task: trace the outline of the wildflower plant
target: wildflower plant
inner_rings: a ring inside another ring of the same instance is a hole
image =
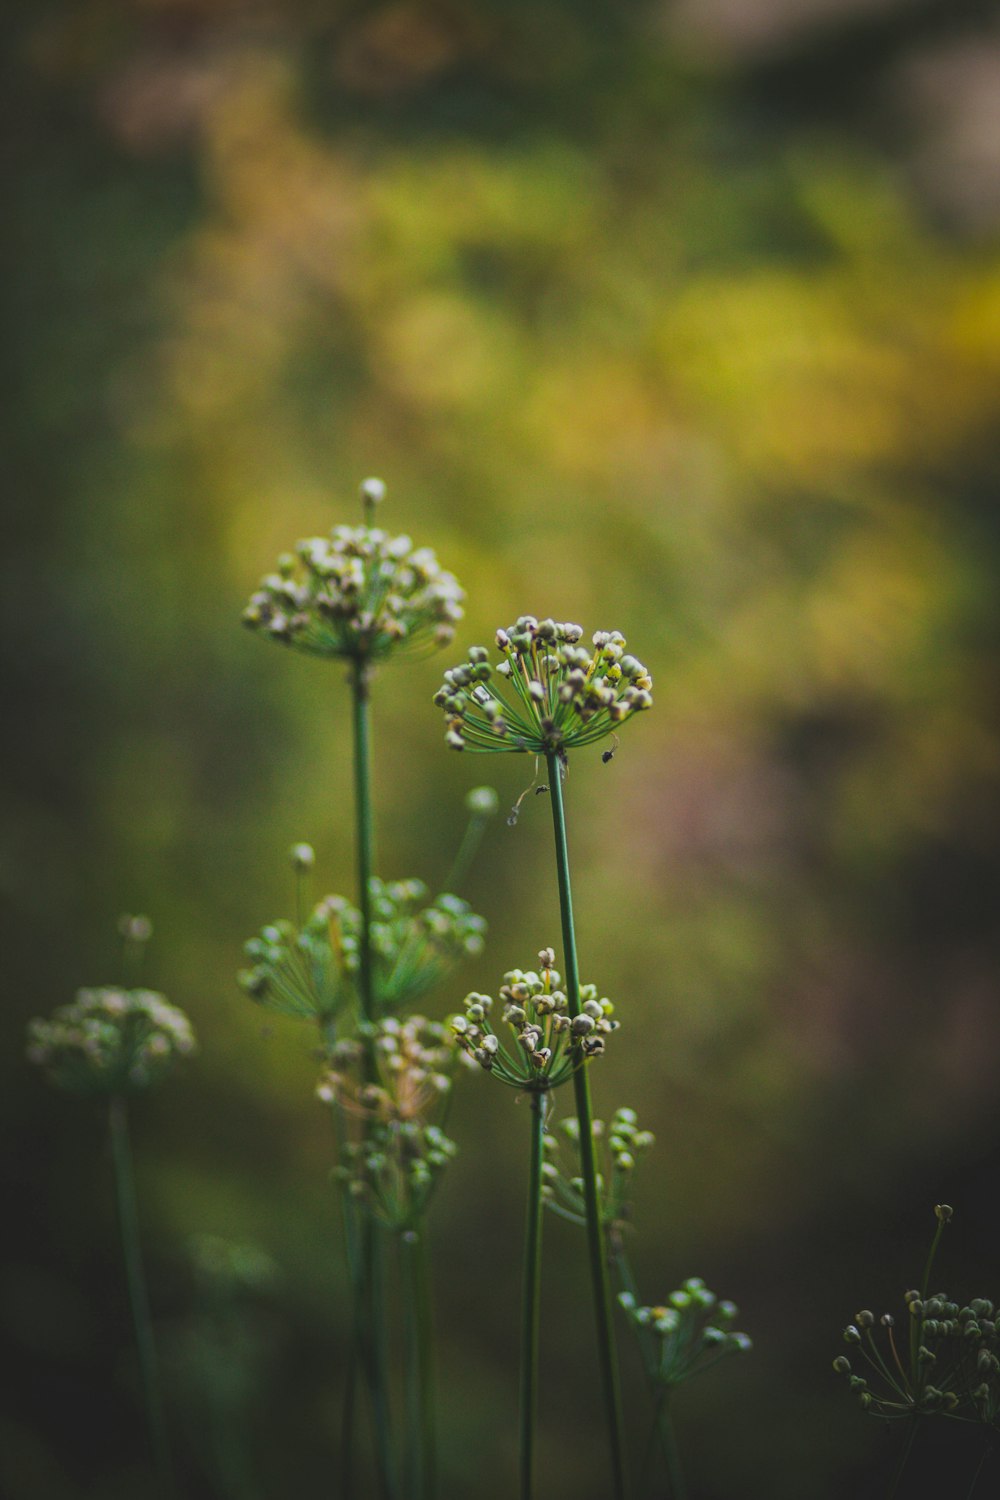
[[[442,1172],[457,1150],[442,1128],[453,1084],[456,1056],[447,1028],[420,1015],[411,1015],[401,1022],[392,1016],[375,1024],[373,1041],[377,1065],[377,1081],[365,1080],[362,1046],[353,1038],[336,1043],[316,1090],[320,1101],[337,1107],[335,1119],[342,1134],[338,1175],[354,1198],[365,1200],[384,1227],[397,1234],[411,1231],[422,1221]]]
[[[462,618],[464,594],[455,577],[440,566],[431,548],[415,548],[409,535],[394,536],[369,524],[361,526],[336,525],[327,536],[307,538],[279,558],[276,571],[264,577],[243,613],[244,624],[265,637],[315,656],[355,661],[378,661],[402,650],[443,646],[452,641],[456,622]],[[386,492],[382,481],[370,478],[361,486],[367,522]]]
[[[652,706],[652,682],[646,667],[626,651],[626,639],[618,632],[599,631],[592,637],[592,648],[582,645],[583,629],[578,625],[525,615],[495,636],[502,659],[492,667],[486,647],[472,646],[466,662],[448,670],[434,701],[446,714],[446,743],[456,750],[555,753],[562,759],[571,747],[593,744],[611,733],[637,713]]]
[[[267,925],[244,948],[252,966],[239,974],[240,987],[258,1004],[277,1013],[314,1019],[326,1033],[348,1006],[358,1011],[362,924],[361,912],[341,896],[329,895],[316,905],[301,927],[283,919]],[[372,922],[370,932],[375,1012],[378,1016],[405,1009],[444,978],[459,963],[482,952],[486,922],[461,898],[445,892],[429,900],[426,884],[414,879],[386,883],[373,876],[370,883]]]
[[[493,1027],[494,997],[474,990],[465,999],[463,1012],[452,1018],[451,1026],[458,1048],[475,1065],[504,1084],[528,1095],[531,1117],[522,1314],[519,1469],[521,1500],[529,1500],[533,1492],[533,1466],[538,1380],[542,1215],[546,1122],[551,1091],[584,1071],[590,1061],[605,1052],[605,1038],[618,1029],[613,1004],[592,985],[579,986],[575,1014],[555,965],[555,951],[549,946],[538,953],[538,970],[515,969],[506,973],[498,994],[500,1023],[510,1038],[506,1045]]]
[[[656,1141],[653,1133],[639,1128],[636,1112],[627,1106],[615,1111],[607,1126],[600,1118],[592,1121],[592,1134],[598,1159],[598,1191],[610,1258],[615,1261],[621,1252],[624,1231],[632,1216],[631,1189],[636,1167]],[[543,1200],[555,1214],[583,1226],[587,1220],[583,1178],[577,1175],[579,1151],[579,1121],[571,1115],[546,1136],[546,1160],[544,1170]],[[573,1173],[566,1171],[565,1160],[567,1148],[573,1152]]]
[[[690,1278],[661,1305],[642,1304],[629,1260],[626,1235],[633,1218],[632,1192],[635,1170],[655,1143],[653,1133],[640,1128],[636,1111],[624,1105],[615,1111],[607,1125],[598,1118],[591,1123],[598,1166],[598,1193],[611,1270],[618,1289],[618,1303],[633,1333],[654,1405],[653,1418],[643,1460],[643,1479],[651,1465],[654,1442],[658,1439],[666,1468],[672,1500],[683,1500],[685,1486],[668,1403],[670,1391],[728,1355],[751,1349],[749,1336],[731,1331],[738,1311],[733,1303],[719,1300],[698,1277]],[[579,1121],[571,1116],[547,1135],[543,1195],[546,1206],[559,1216],[581,1226],[587,1221],[583,1179],[567,1170],[567,1153],[572,1153],[575,1169],[580,1143]]]
[[[566,994],[561,988],[561,975],[554,969],[555,953],[550,947],[538,953],[540,971],[509,970],[499,991],[500,1017],[513,1042],[506,1046],[492,1026],[493,997],[475,991],[467,995],[463,1014],[454,1017],[451,1024],[457,1042],[476,1063],[505,1083],[520,1090],[545,1090],[566,1082],[587,1059],[603,1053],[606,1038],[619,1028],[619,1022],[613,1019],[614,1005],[591,984],[581,986],[581,1012],[571,1018]]]
[[[374,525],[374,511],[386,496],[383,481],[372,478],[361,484],[362,525],[335,525],[327,536],[308,538],[282,557],[249,601],[242,620],[253,632],[321,660],[347,664],[351,707],[357,905],[340,897],[328,898],[307,915],[301,901],[295,924],[270,924],[250,946],[243,984],[257,1003],[318,1020],[326,1050],[349,1040],[358,1081],[355,1150],[342,1200],[355,1323],[345,1394],[341,1492],[349,1500],[355,1490],[353,1406],[356,1368],[362,1368],[371,1403],[380,1489],[391,1500],[400,1495],[388,1384],[388,1338],[383,1311],[384,1248],[381,1237],[404,1216],[410,1224],[401,1241],[411,1252],[404,1287],[412,1397],[407,1451],[411,1457],[409,1490],[415,1500],[431,1495],[434,1484],[434,1444],[429,1343],[429,1289],[423,1258],[423,1214],[430,1194],[410,1191],[434,1157],[448,1152],[413,1121],[388,1121],[369,1106],[383,1085],[379,1029],[389,1011],[405,1009],[457,962],[480,948],[484,923],[460,899],[445,895],[430,901],[420,882],[383,883],[375,876],[371,697],[375,668],[393,658],[427,652],[449,643],[462,616],[463,590],[430,549]],[[331,1085],[334,1116],[342,1123],[350,1112],[344,1088]],[[297,869],[304,876],[312,866],[311,850],[305,845]],[[482,807],[474,817],[478,831],[468,844],[471,850],[485,821]]]
[[[562,780],[569,767],[569,751],[613,737],[627,720],[652,706],[652,678],[643,664],[626,651],[626,639],[619,631],[597,631],[589,648],[583,645],[584,629],[578,625],[522,614],[514,625],[495,634],[501,660],[493,667],[486,647],[472,647],[465,662],[449,670],[433,701],[445,713],[447,745],[458,751],[531,753],[544,758],[550,794],[565,968],[566,1013],[571,1023],[584,1013],[579,973]],[[580,1145],[588,1247],[602,1389],[608,1431],[614,1500],[623,1500],[626,1489],[621,1406],[605,1242],[592,1131],[593,1116],[586,1068],[572,1069]],[[615,753],[613,745],[601,757],[607,763]],[[572,1044],[582,1051],[582,1039]]]
[[[195,1052],[195,1038],[186,1014],[157,992],[140,988],[107,986],[80,990],[73,1002],[57,1009],[49,1019],[33,1019],[28,1026],[28,1060],[44,1069],[53,1085],[74,1093],[106,1098],[122,1249],[151,1451],[161,1500],[172,1495],[172,1463],[160,1387],[158,1362],[142,1252],[127,1101],[165,1079],[176,1061]],[[138,969],[142,951],[153,930],[147,918],[126,916],[118,924],[125,941],[125,965]]]
[[[885,1311],[877,1320],[871,1309],[861,1309],[842,1335],[852,1354],[835,1358],[833,1369],[844,1378],[863,1409],[871,1415],[909,1423],[890,1493],[898,1488],[920,1424],[931,1417],[942,1417],[980,1428],[988,1441],[969,1492],[970,1496],[1000,1426],[1000,1303],[978,1296],[961,1305],[943,1292],[927,1295],[932,1269],[943,1231],[954,1215],[950,1205],[935,1206],[936,1228],[920,1289],[907,1290],[904,1297],[905,1312],[898,1325],[893,1314]]]
[[[167,1075],[177,1060],[193,1054],[196,1042],[187,1016],[160,994],[151,990],[104,987],[79,990],[74,1001],[57,1009],[50,1019],[34,1019],[29,1025],[28,1059],[44,1069],[55,1086],[77,1093],[118,1096],[141,1093]]]

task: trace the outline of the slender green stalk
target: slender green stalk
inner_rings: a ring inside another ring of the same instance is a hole
[[[432,1351],[431,1304],[425,1229],[421,1225],[401,1235],[404,1295],[406,1299],[408,1327],[408,1362],[407,1381],[409,1392],[412,1462],[409,1500],[433,1500],[436,1490],[436,1421]]]
[[[474,812],[468,822],[460,845],[451,868],[441,889],[455,894],[460,890],[481,843],[484,831],[491,820],[489,815]]]
[[[587,1226],[587,1235],[598,1342],[599,1360],[611,1452],[614,1498],[622,1500],[626,1492],[624,1468],[621,1401],[611,1313],[610,1287],[599,1202],[588,1072],[586,1066],[579,1066],[573,1075]],[[562,784],[562,768],[558,755],[550,750],[546,757],[553,821],[568,1006],[572,1018],[581,1013],[580,990]]]
[[[520,1500],[530,1500],[533,1492],[533,1464],[537,1402],[542,1222],[541,1194],[544,1132],[547,1109],[547,1094],[538,1090],[531,1092],[531,1134],[528,1195],[525,1240],[520,1400]]]
[[[687,1500],[687,1490],[682,1471],[673,1423],[669,1405],[669,1390],[665,1389],[657,1410],[656,1427],[667,1470],[670,1500]]]
[[[359,994],[367,1080],[374,1081],[376,1070],[373,1039],[370,1034],[371,1023],[377,1018],[370,933],[371,921],[371,885],[374,857],[374,826],[371,769],[370,669],[364,660],[356,656],[351,665],[352,715],[354,755],[354,794],[358,903],[361,920]],[[374,1219],[367,1213],[362,1222],[359,1272],[361,1353],[371,1395],[380,1481],[384,1496],[394,1497],[397,1492],[391,1446],[383,1288],[383,1248]]]
[[[909,1418],[907,1435],[899,1456],[887,1494],[886,1500],[893,1500],[898,1492],[902,1477],[911,1453],[920,1423],[920,1416],[914,1415]]]
[[[363,659],[355,658],[352,663],[351,676],[353,719],[357,881],[359,910],[361,918],[361,941],[359,987],[362,1020],[369,1023],[376,1018],[372,957],[369,935],[371,920],[371,883],[374,861],[374,826],[371,773],[370,671]]]
[[[119,1093],[110,1098],[109,1121],[118,1210],[127,1283],[139,1362],[142,1388],[150,1442],[159,1492],[165,1500],[173,1494],[172,1467],[161,1395],[155,1345],[142,1256],[126,1098]]]
[[[992,1452],[992,1446],[991,1442],[987,1441],[967,1492],[964,1500],[971,1500],[986,1463]]]

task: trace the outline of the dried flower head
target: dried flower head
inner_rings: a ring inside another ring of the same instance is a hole
[[[372,1026],[368,1034],[369,1047],[354,1039],[336,1043],[316,1091],[319,1099],[335,1107],[335,1118],[342,1133],[338,1173],[354,1197],[364,1200],[380,1220],[393,1230],[407,1230],[424,1214],[442,1171],[457,1150],[438,1124],[451,1089],[456,1056],[445,1027],[422,1016],[410,1016],[404,1023],[388,1017]],[[371,1080],[367,1058],[374,1057],[376,1077]]]
[[[360,964],[361,914],[341,896],[328,896],[316,906],[300,930],[285,919],[268,925],[244,949],[254,967],[239,974],[240,985],[258,1004],[280,1013],[330,1022],[347,1003],[356,1003],[356,985]],[[481,953],[486,923],[461,898],[445,893],[428,902],[428,888],[418,880],[386,882],[373,878],[371,885],[371,941],[375,1000],[380,1013],[411,1004],[463,959]]]
[[[598,631],[592,638],[592,649],[580,644],[584,630],[578,625],[522,615],[514,625],[496,632],[501,661],[493,668],[486,647],[472,646],[466,662],[449,670],[433,702],[446,712],[446,743],[457,750],[556,753],[562,758],[570,747],[592,744],[617,730],[629,718],[652,705],[651,678],[645,666],[626,651],[625,638],[618,632]]]
[[[680,1288],[670,1294],[664,1305],[640,1306],[631,1292],[621,1292],[618,1299],[637,1338],[648,1378],[658,1388],[675,1386],[710,1368],[721,1359],[733,1354],[749,1352],[753,1343],[745,1333],[733,1332],[731,1326],[738,1316],[738,1309],[732,1302],[718,1299],[698,1277],[687,1279]]]
[[[581,1013],[571,1017],[567,995],[561,990],[561,975],[554,969],[555,957],[552,948],[539,953],[540,972],[516,969],[506,973],[499,994],[502,1019],[514,1039],[507,1047],[493,1030],[490,1017],[495,1004],[491,996],[474,991],[465,998],[464,1014],[456,1015],[450,1024],[458,1045],[482,1067],[503,1082],[518,1089],[544,1091],[565,1082],[582,1063],[604,1052],[606,1037],[619,1028],[610,999],[598,997],[597,987],[589,983],[580,987]]]
[[[409,536],[395,536],[367,524],[360,526],[337,525],[328,536],[301,540],[293,554],[282,554],[275,572],[263,578],[259,589],[251,598],[243,616],[245,625],[277,641],[316,656],[372,662],[404,648],[445,646],[453,639],[455,623],[462,618],[464,593],[452,574],[442,569],[430,548],[415,548]],[[361,488],[368,515],[385,492],[381,481],[369,479]]]
[[[652,1146],[655,1139],[651,1132],[639,1129],[636,1112],[627,1106],[617,1109],[607,1127],[601,1119],[592,1120],[592,1131],[598,1163],[597,1184],[601,1214],[612,1251],[620,1246],[624,1227],[631,1218],[631,1184],[636,1165]],[[567,1170],[566,1155],[570,1152],[575,1168],[578,1161],[579,1121],[572,1115],[545,1135],[542,1196],[549,1207],[560,1216],[582,1225],[587,1221],[583,1180],[576,1172]]]
[[[44,1068],[55,1085],[83,1094],[121,1094],[141,1092],[164,1076],[177,1058],[192,1054],[196,1043],[186,1014],[155,991],[107,987],[79,990],[73,1003],[58,1008],[50,1019],[34,1019],[28,1026],[28,1059]]]

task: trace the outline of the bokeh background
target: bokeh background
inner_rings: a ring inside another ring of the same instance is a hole
[[[135,1112],[142,1204],[186,1496],[333,1496],[346,1315],[329,1156],[308,1033],[262,1017],[235,988],[243,940],[293,905],[288,846],[309,838],[318,853],[317,892],[352,889],[349,750],[342,670],[273,649],[239,628],[241,605],[281,549],[356,514],[357,482],[371,472],[388,481],[385,524],[435,548],[470,594],[458,654],[525,610],[622,630],[655,675],[656,710],[630,727],[612,764],[579,754],[567,784],[583,970],[620,1001],[622,1036],[593,1079],[600,1111],[631,1103],[659,1140],[637,1181],[634,1262],[649,1301],[695,1273],[738,1302],[757,1349],[682,1394],[677,1416],[696,1498],[882,1495],[896,1440],[856,1408],[829,1368],[856,1307],[894,1308],[920,1274],[938,1200],[957,1208],[935,1278],[961,1298],[998,1293],[997,987],[1000,302],[1000,26],[980,0],[72,0],[9,0],[3,80],[7,527],[1,592],[6,771],[0,832],[6,1205],[0,1314],[10,1392],[0,1419],[0,1491],[11,1500],[114,1500],[148,1493],[101,1112],[51,1092],[22,1058],[25,1020],[119,974],[118,913],[143,910],[156,926],[145,977],[192,1014],[201,1055]],[[446,1497],[512,1494],[524,1126],[512,1095],[470,1077],[451,1117],[462,1151],[434,1207]],[[382,672],[375,708],[380,871],[442,881],[462,833],[464,791],[491,780],[509,807],[531,776],[520,758],[451,755],[430,699],[449,656]],[[602,1500],[603,1456],[583,1255],[570,1226],[550,1222],[546,1262],[541,1477],[547,1500]],[[558,936],[547,805],[532,798],[515,830],[496,820],[465,891],[492,929],[487,954],[429,1002],[441,1015]],[[980,1449],[928,1439],[907,1494],[964,1494]],[[242,1280],[228,1281],[197,1235],[244,1247]],[[627,1365],[637,1443],[643,1393]]]

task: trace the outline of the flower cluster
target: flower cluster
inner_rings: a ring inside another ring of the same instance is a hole
[[[350,978],[358,966],[358,930],[361,922],[357,913],[342,897],[328,896],[316,906],[300,930],[285,919],[266,925],[257,937],[246,942],[244,952],[254,966],[238,975],[240,986],[257,1003],[274,1012],[291,1016],[312,1018],[321,1023],[331,1022],[353,991]]]
[[[632,1292],[621,1292],[618,1299],[637,1337],[649,1380],[660,1388],[677,1385],[706,1370],[726,1356],[751,1350],[753,1341],[744,1333],[733,1332],[731,1326],[739,1313],[733,1302],[718,1299],[698,1277],[686,1279],[681,1288],[671,1293],[664,1306],[639,1306]]]
[[[978,1422],[992,1428],[1000,1428],[1000,1307],[991,1300],[977,1297],[962,1307],[942,1292],[923,1300],[917,1290],[905,1293],[907,1329],[901,1350],[897,1344],[894,1317],[887,1312],[880,1317],[881,1341],[875,1338],[875,1314],[864,1308],[844,1331],[844,1338],[865,1362],[876,1383],[855,1372],[849,1359],[843,1355],[834,1360],[834,1370],[845,1376],[864,1409],[883,1417],[941,1414]]]
[[[243,614],[244,624],[273,639],[316,656],[368,661],[384,658],[397,649],[419,645],[444,646],[453,639],[455,623],[463,617],[464,592],[452,574],[442,569],[430,548],[415,548],[409,536],[392,536],[378,527],[337,525],[326,537],[310,537],[279,558],[276,571],[264,577]],[[377,485],[379,499],[384,489],[379,481],[367,481],[362,491],[370,501]]]
[[[555,753],[562,757],[570,747],[590,744],[612,733],[629,718],[652,705],[651,678],[645,666],[627,651],[624,637],[618,632],[599,631],[592,637],[593,649],[582,645],[583,629],[578,625],[522,615],[515,624],[496,633],[502,660],[493,668],[486,647],[472,646],[466,662],[449,670],[433,702],[446,712],[446,744],[457,750]]]
[[[277,1012],[329,1022],[355,994],[356,978],[360,967],[361,915],[343,897],[327,896],[315,908],[300,930],[284,919],[267,926],[244,949],[254,967],[239,974],[240,984],[257,1003]],[[463,959],[482,952],[486,923],[461,898],[445,893],[428,902],[428,888],[418,880],[387,882],[371,879],[371,942],[375,999],[379,1011],[394,1010],[413,1002]]]
[[[618,1028],[611,1000],[599,997],[594,984],[580,986],[581,1009],[578,1015],[570,1016],[567,995],[560,989],[561,977],[554,967],[555,956],[551,947],[538,953],[540,972],[516,969],[507,973],[498,995],[502,1007],[501,1018],[515,1038],[515,1046],[506,1047],[491,1027],[490,1016],[494,1003],[491,996],[472,991],[465,999],[465,1014],[454,1016],[451,1025],[459,1046],[487,1071],[514,1088],[541,1091],[563,1084],[584,1061],[605,1051],[605,1038]]]
[[[632,1177],[638,1161],[655,1144],[653,1133],[639,1129],[636,1111],[623,1106],[616,1111],[607,1127],[599,1118],[592,1121],[592,1132],[599,1157],[597,1180],[602,1219],[609,1237],[612,1254],[631,1215],[630,1193]],[[575,1154],[579,1145],[579,1123],[574,1115],[563,1121],[545,1137],[546,1160],[543,1165],[543,1199],[555,1213],[576,1223],[585,1224],[586,1214],[582,1177],[567,1174],[563,1167],[564,1148],[568,1146]]]
[[[450,1092],[456,1055],[445,1027],[416,1014],[403,1022],[388,1017],[370,1028],[370,1049],[357,1040],[337,1042],[331,1053],[331,1065],[322,1076],[316,1092],[321,1101],[335,1107],[337,1123],[343,1131],[339,1175],[355,1198],[363,1199],[386,1226],[399,1232],[410,1228],[423,1215],[443,1170],[457,1149],[433,1117],[440,1114]],[[371,1080],[367,1057],[374,1056],[376,1078]]]
[[[118,1094],[140,1092],[164,1076],[175,1060],[195,1051],[195,1041],[188,1017],[160,994],[142,989],[130,990],[108,987],[79,990],[73,1003],[59,1008],[49,1020],[35,1019],[29,1025],[28,1059],[43,1067],[56,1085],[79,1093]]]

